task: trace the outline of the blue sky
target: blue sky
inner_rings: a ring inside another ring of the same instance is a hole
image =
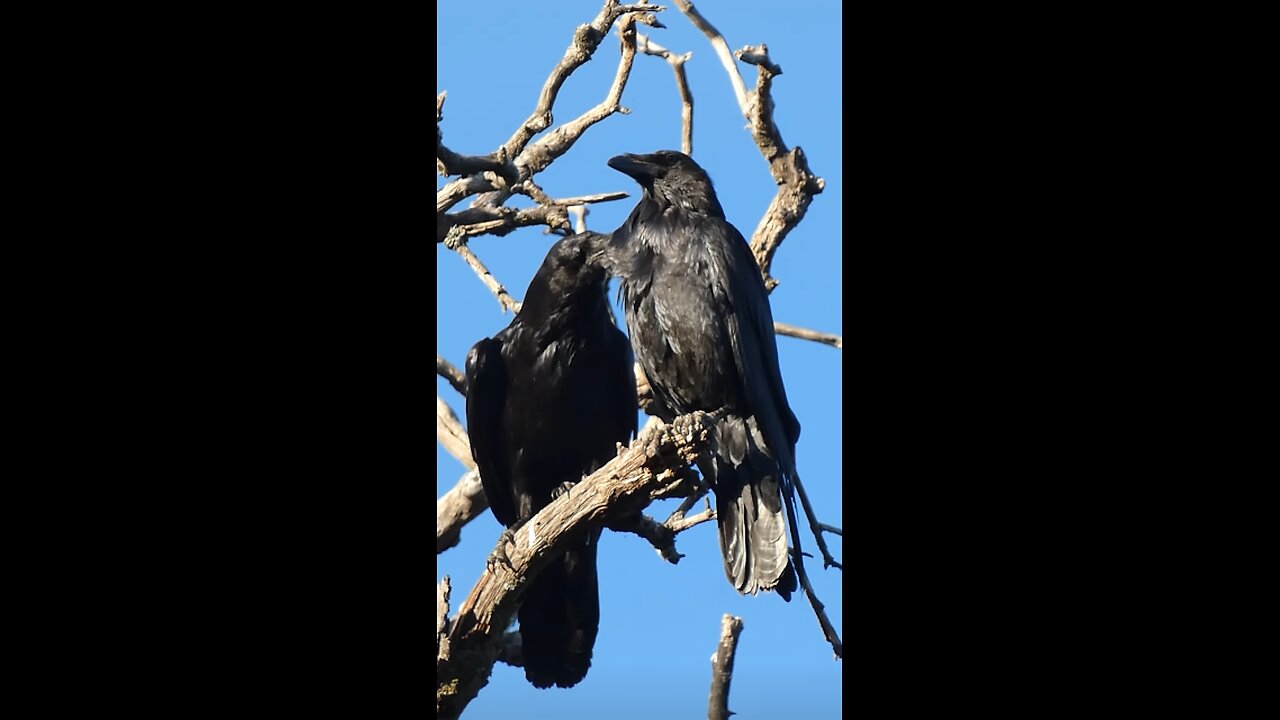
[[[842,715],[842,662],[835,662],[807,602],[799,593],[787,604],[772,593],[740,597],[724,578],[714,525],[707,522],[679,536],[678,549],[687,556],[673,567],[637,536],[605,533],[598,553],[602,620],[591,671],[575,689],[535,690],[520,670],[501,664],[464,716],[473,720],[611,718],[619,720],[705,717],[713,652],[724,612],[744,617],[729,704],[739,720],[792,717],[834,720]],[[771,273],[782,282],[770,297],[775,320],[842,335],[842,67],[841,6],[833,1],[792,3],[701,0],[696,6],[725,36],[732,50],[764,41],[784,73],[774,80],[775,118],[788,147],[801,146],[827,187],[777,253]],[[437,91],[448,90],[442,125],[446,144],[457,153],[486,154],[504,142],[532,110],[543,82],[565,51],[575,27],[594,18],[603,2],[582,0],[535,4],[477,0],[437,4]],[[592,206],[587,227],[605,233],[620,225],[640,193],[632,179],[607,167],[607,158],[623,152],[641,153],[680,146],[680,106],[670,66],[660,58],[638,55],[623,98],[630,115],[614,115],[588,130],[570,151],[536,179],[553,198],[625,190],[631,198]],[[660,18],[668,29],[638,28],[676,53],[694,52],[686,67],[695,103],[693,157],[710,173],[729,220],[748,238],[777,190],[739,112],[726,73],[705,37],[671,3]],[[803,429],[797,448],[798,469],[822,520],[842,527],[842,349],[779,336],[780,361],[790,401]],[[460,257],[437,244],[437,351],[460,368],[471,344],[504,328],[511,319]],[[474,239],[470,246],[518,300],[555,237],[535,229]],[[593,59],[567,79],[555,108],[556,125],[573,118],[605,97],[616,70],[619,49],[615,33],[604,41]],[[474,583],[501,529],[488,512],[464,528],[460,545],[437,557],[437,575],[451,575],[456,606]],[[842,572],[821,569],[820,556],[807,563],[819,596],[846,644],[851,639],[843,620]],[[437,495],[452,487],[464,468],[437,445]],[[464,400],[439,378],[436,391],[463,417]],[[653,504],[648,514],[664,520],[676,501]],[[755,67],[738,64],[749,89],[755,85]],[[840,537],[828,536],[834,555],[847,562]]]

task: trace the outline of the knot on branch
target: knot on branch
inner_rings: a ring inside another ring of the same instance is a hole
[[[772,62],[768,55],[767,44],[761,43],[759,45],[753,46],[748,45],[735,52],[735,56],[741,61],[761,68],[761,72],[766,72],[770,75],[775,76],[783,74],[781,67]]]

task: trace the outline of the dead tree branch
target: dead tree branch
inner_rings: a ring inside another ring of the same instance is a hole
[[[481,514],[488,508],[487,499],[477,470],[472,469],[464,473],[455,486],[437,500],[437,555],[455,546],[460,540],[460,534],[463,527]]]
[[[437,167],[442,175],[464,175],[437,192],[437,242],[446,242],[456,228],[459,238],[490,234],[503,236],[520,227],[546,225],[549,232],[569,233],[571,229],[565,207],[618,199],[626,194],[608,193],[586,198],[571,198],[529,209],[514,209],[503,205],[520,184],[529,181],[572,147],[587,129],[610,115],[629,112],[620,103],[635,53],[635,22],[663,28],[654,14],[666,8],[652,5],[624,5],[615,0],[606,0],[595,19],[578,27],[565,54],[547,78],[532,114],[518,127],[509,140],[488,156],[462,156],[444,147],[440,125],[446,92],[437,94]],[[616,76],[604,100],[577,118],[556,128],[531,144],[533,137],[554,124],[552,109],[562,85],[575,70],[590,60],[614,23],[620,20],[621,54]],[[478,196],[469,209],[448,215],[447,210],[470,196]],[[491,284],[477,268],[482,280],[495,293],[496,280]],[[474,255],[467,261],[474,269],[479,264]],[[505,310],[510,305],[499,296]]]
[[[442,446],[467,469],[456,485],[437,500],[437,555],[459,543],[462,527],[488,509],[487,501],[471,451],[469,438],[453,411],[441,398],[437,395],[437,437]]]
[[[446,450],[469,470],[475,469],[475,463],[472,457],[469,438],[455,414],[446,402],[437,395],[437,439]]]
[[[559,91],[565,81],[576,69],[590,60],[616,20],[626,13],[643,13],[649,25],[655,27],[663,27],[651,13],[665,10],[663,6],[640,5],[621,5],[615,0],[606,0],[600,12],[591,23],[578,26],[568,49],[546,80],[534,110],[502,147],[508,157],[516,157],[521,154],[532,137],[551,126],[553,122],[552,109]]]
[[[469,248],[462,230],[458,227],[453,227],[449,232],[444,242],[447,247],[460,255],[475,272],[480,279],[494,294],[504,311],[509,310],[518,312],[521,304],[515,300]]]
[[[703,17],[689,0],[675,0],[676,4],[682,13],[688,17],[694,26],[706,36],[727,72],[740,109],[745,116],[747,113],[747,98],[744,81],[738,70],[733,56],[722,34],[707,20]]]
[[[437,586],[436,638],[437,642],[437,655],[438,661],[447,660],[450,654],[447,636],[449,603],[451,591],[450,578],[446,575]]]
[[[696,9],[689,0],[676,0],[677,6],[709,40],[725,68],[753,138],[761,152],[779,189],[752,236],[751,246],[768,290],[772,290],[779,283],[769,273],[774,254],[785,237],[803,218],[814,195],[821,193],[825,185],[825,180],[812,174],[801,147],[788,151],[773,118],[773,102],[770,92],[773,77],[782,73],[782,69],[770,60],[766,45],[748,46],[734,53],[738,59],[758,67],[757,84],[753,94],[747,95],[742,77],[723,37]]]
[[[742,618],[726,614],[722,617],[720,638],[715,652],[712,657],[712,676],[708,710],[708,720],[727,720],[732,713],[728,708],[728,699],[737,644],[743,628]]]
[[[437,353],[437,374],[441,377],[445,378],[455,390],[465,397],[467,393],[465,376],[459,369]]]
[[[692,56],[692,52],[687,52],[683,55],[677,55],[651,40],[646,35],[637,35],[637,49],[645,54],[661,57],[666,60],[673,70],[678,92],[682,106],[682,139],[681,143],[682,153],[692,156],[693,99],[688,83],[684,65]]]
[[[642,511],[656,495],[669,485],[674,469],[693,463],[704,450],[716,416],[699,412],[677,418],[672,423],[641,434],[626,450],[546,506],[518,530],[504,552],[510,564],[496,563],[486,568],[449,627],[450,658],[437,662],[437,717],[457,718],[489,679],[502,636],[513,618],[528,577],[540,570],[586,530]]]
[[[774,327],[776,334],[784,335],[826,344],[842,350],[842,336],[820,332],[783,323],[775,322]]]

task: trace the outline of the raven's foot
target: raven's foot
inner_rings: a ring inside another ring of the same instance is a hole
[[[514,533],[514,529],[508,529],[503,531],[496,546],[486,561],[486,568],[491,573],[496,573],[496,567],[500,564],[504,566],[509,570],[514,570],[506,551],[507,543],[515,543]]]
[[[554,500],[563,495],[569,494],[571,489],[577,484],[573,482],[567,481],[553,488],[551,492],[551,499]]]

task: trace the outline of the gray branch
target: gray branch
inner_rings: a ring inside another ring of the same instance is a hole
[[[466,380],[462,371],[438,354],[437,355],[437,375],[446,379],[455,390],[465,397],[467,395]]]
[[[727,720],[732,713],[728,708],[728,699],[738,639],[743,629],[743,622],[741,618],[726,614],[722,617],[720,638],[715,652],[712,657],[712,676],[708,707],[708,720]]]
[[[774,322],[775,333],[779,334],[822,343],[832,346],[838,349],[842,349],[842,336],[820,332],[783,323]]]

